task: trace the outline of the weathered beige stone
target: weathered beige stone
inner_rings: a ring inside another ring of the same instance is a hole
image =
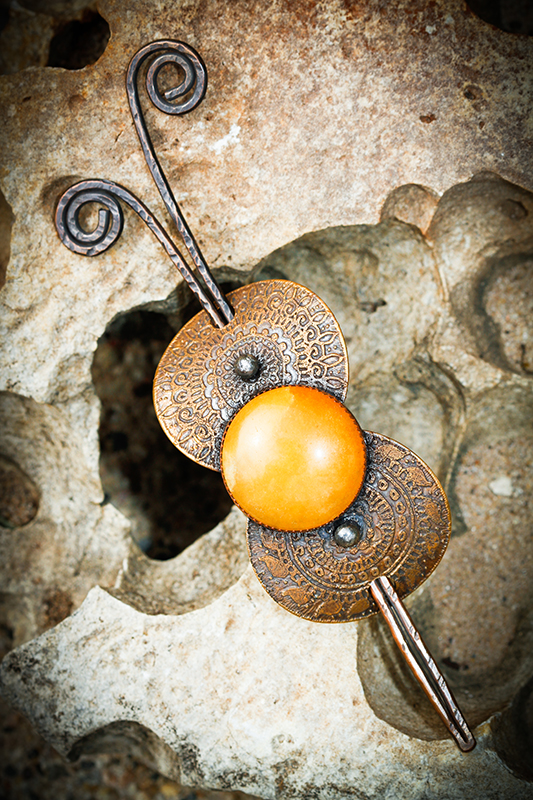
[[[266,596],[250,568],[239,582],[208,607],[182,616],[151,616],[137,612],[97,588],[92,590],[80,611],[41,638],[37,649],[33,643],[18,649],[7,660],[3,670],[3,682],[26,708],[33,703],[32,682],[43,680],[40,705],[32,717],[41,732],[64,754],[83,752],[83,739],[92,748],[117,736],[129,737],[170,775],[185,784],[240,789],[265,797],[297,797],[342,798],[356,791],[363,797],[416,798],[531,797],[530,787],[516,779],[495,759],[488,726],[478,732],[478,748],[466,758],[451,741],[426,742],[405,736],[375,717],[368,705],[354,670],[357,625],[320,625],[290,616]]]
[[[415,225],[425,234],[430,224],[439,200],[438,194],[430,189],[414,184],[408,184],[397,188],[389,194],[381,210],[380,220],[384,220],[394,218]]]
[[[4,156],[0,185],[14,216],[6,283],[2,295],[3,343],[2,451],[39,489],[39,512],[23,528],[1,530],[2,612],[19,645],[78,608],[77,614],[7,656],[2,668],[3,691],[64,754],[78,755],[125,742],[186,783],[241,789],[268,797],[309,797],[531,798],[531,785],[507,770],[528,776],[524,734],[533,667],[530,526],[532,416],[530,283],[533,206],[529,127],[532,40],[503,34],[481,23],[460,3],[343,4],[214,2],[171,5],[130,1],[101,3],[113,36],[100,62],[77,72],[35,68],[1,79]],[[129,537],[127,519],[103,499],[98,473],[98,405],[89,371],[98,339],[114,316],[136,307],[162,308],[179,280],[140,221],[127,211],[123,237],[112,250],[91,261],[66,250],[56,237],[51,215],[60,192],[78,178],[101,176],[125,184],[166,219],[138,146],[124,94],[124,70],[138,46],[162,36],[183,39],[199,49],[209,68],[210,87],[203,105],[186,118],[167,118],[147,108],[147,120],[163,166],[207,258],[219,275],[241,280],[275,274],[301,281],[320,294],[338,317],[348,342],[351,370],[348,404],[363,426],[392,436],[417,450],[440,475],[451,498],[455,536],[439,569],[409,601],[412,613],[478,734],[478,750],[461,756],[417,691],[377,620],[346,626],[319,626],[292,617],[267,598],[247,566],[243,518],[236,512],[179,557],[163,563],[146,559]]]
[[[0,578],[4,601],[1,606],[3,620],[14,632],[14,643],[19,644],[50,626],[56,624],[83,600],[88,590],[96,583],[113,586],[118,572],[131,547],[127,520],[111,505],[101,506],[102,492],[99,482],[88,467],[79,437],[66,416],[60,409],[9,393],[0,393],[0,433],[2,454],[19,468],[19,475],[12,476],[23,487],[25,474],[39,490],[38,511],[24,526],[0,529]],[[13,492],[12,480],[2,484],[2,490]],[[17,603],[9,602],[9,597],[17,598]],[[21,615],[19,602],[26,610]]]
[[[425,797],[425,782],[409,782],[401,770],[422,760],[436,787],[435,796],[465,797],[480,785],[487,796],[531,796],[530,787],[509,775],[504,763],[522,772],[526,769],[522,756],[515,765],[508,751],[518,723],[495,727],[498,716],[525,687],[533,671],[530,585],[533,577],[533,555],[529,539],[531,481],[533,388],[527,368],[501,361],[507,347],[527,338],[529,329],[521,318],[516,329],[507,326],[504,339],[493,322],[491,349],[474,355],[467,331],[489,312],[504,319],[513,297],[498,287],[506,268],[526,270],[532,216],[528,212],[505,245],[505,264],[492,257],[493,229],[469,254],[464,272],[472,286],[483,275],[485,289],[477,304],[456,310],[443,289],[449,256],[460,234],[469,242],[471,230],[481,229],[484,211],[513,197],[515,188],[491,175],[453,188],[456,203],[435,219],[431,250],[417,229],[399,221],[310,233],[258,263],[255,278],[274,274],[303,281],[323,295],[343,324],[356,369],[352,374],[348,402],[364,426],[395,436],[422,453],[448,486],[456,534],[440,567],[407,604],[473,726],[494,718],[475,732],[481,742],[473,758],[460,755],[409,673],[383,624],[376,619],[350,626],[322,626],[295,619],[278,608],[261,589],[247,565],[243,518],[238,511],[175,560],[152,562],[131,544],[109,593],[93,592],[75,617],[5,658],[2,675],[4,690],[64,754],[78,755],[132,737],[146,748],[145,757],[184,782],[244,790],[267,797],[305,793],[311,785],[326,799],[355,783],[370,797],[381,796],[384,777],[408,797]],[[88,709],[82,714],[50,715],[50,698],[20,677],[29,661],[65,709],[67,684],[72,707]],[[169,641],[179,642],[183,625],[187,643],[173,655],[174,673],[165,666]],[[272,743],[281,736],[308,743],[280,755]],[[178,702],[171,730],[161,723],[161,709]],[[264,688],[277,673],[284,676],[275,698]],[[107,650],[121,654],[122,666],[105,667]],[[157,629],[152,645],[138,639],[137,630],[147,631]],[[69,652],[68,676],[59,666],[62,652]],[[72,417],[57,409],[49,410],[69,426]],[[404,306],[413,296],[430,298],[428,303],[412,302],[405,315]],[[96,669],[100,677],[93,689],[85,676]],[[250,603],[258,619],[252,627],[246,609]],[[224,692],[239,699],[226,708]],[[352,697],[348,724],[345,691]],[[530,193],[522,193],[524,208],[532,202]],[[251,681],[242,689],[242,669]],[[398,757],[409,741],[407,760]],[[207,729],[205,715],[217,721]],[[465,356],[475,368],[465,370]],[[493,759],[494,747],[504,760]]]

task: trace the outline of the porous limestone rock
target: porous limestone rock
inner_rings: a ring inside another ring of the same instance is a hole
[[[4,156],[0,185],[14,216],[3,297],[2,455],[23,484],[36,487],[37,514],[21,527],[1,529],[2,614],[19,645],[1,665],[2,691],[62,753],[71,757],[121,743],[185,783],[246,790],[267,797],[522,798],[533,797],[530,768],[532,648],[531,460],[533,447],[532,318],[533,164],[527,131],[531,94],[531,40],[494,31],[457,2],[376,4],[250,3],[216,0],[168,5],[154,0],[103,1],[99,9],[113,30],[111,40],[99,63],[81,70],[32,69],[1,79]],[[98,404],[89,370],[98,339],[113,318],[135,307],[180,309],[187,295],[149,232],[127,211],[123,238],[108,252],[91,261],[66,250],[56,237],[52,217],[59,193],[78,178],[103,177],[125,184],[166,220],[138,146],[124,92],[124,70],[140,45],[160,37],[183,39],[199,49],[209,68],[210,87],[203,105],[186,118],[167,118],[146,107],[146,116],[161,162],[208,259],[219,276],[241,281],[280,275],[304,283],[323,297],[342,324],[352,367],[347,403],[362,425],[403,441],[428,461],[448,489],[454,520],[454,537],[439,569],[408,601],[411,612],[477,732],[478,749],[460,755],[404,668],[379,619],[338,627],[307,623],[284,612],[263,592],[247,565],[243,517],[236,511],[179,557],[163,563],[147,559],[129,537],[127,519],[103,498],[98,472]]]
[[[350,796],[381,798],[527,798],[532,794],[495,758],[488,726],[478,732],[478,748],[466,758],[452,741],[427,742],[405,736],[373,715],[354,669],[357,625],[320,625],[289,615],[266,596],[250,566],[241,580],[208,607],[180,616],[148,616],[124,605],[99,588],[92,589],[85,603],[72,617],[41,637],[38,650],[32,643],[15,650],[3,671],[3,681],[19,704],[26,708],[33,706],[36,682],[42,683],[32,721],[62,754],[75,754],[93,751],[117,738],[130,738],[171,775],[186,785],[239,789],[265,797],[292,797],[343,798]]]
[[[253,267],[262,257],[307,232],[333,226],[375,222],[387,193],[403,184],[419,184],[439,193],[484,168],[532,188],[531,148],[528,130],[532,92],[530,39],[502,33],[481,22],[461,0],[388,4],[332,2],[322,6],[310,1],[255,3],[252,14],[247,0],[167,4],[159,0],[104,0],[98,8],[113,30],[108,47],[97,63],[78,71],[33,68],[2,79],[0,101],[5,110],[0,121],[5,152],[1,188],[15,215],[3,317],[10,334],[4,349],[6,388],[42,402],[69,402],[90,386],[90,360],[98,338],[114,315],[141,304],[165,298],[176,285],[176,272],[149,231],[128,211],[121,241],[95,263],[65,251],[54,231],[53,212],[59,193],[77,178],[103,177],[127,186],[162,218],[161,202],[142,156],[125,96],[124,77],[129,59],[141,45],[158,38],[180,38],[199,50],[209,69],[209,89],[201,107],[185,118],[164,115],[145,104],[147,122],[164,169],[210,265],[221,274]],[[84,426],[84,439],[96,460],[97,445],[93,425],[76,410],[75,423]],[[32,346],[38,330],[40,347]]]
[[[406,602],[479,738],[478,749],[468,756],[460,754],[411,677],[378,618],[342,627],[307,623],[280,610],[260,587],[246,560],[243,517],[238,511],[176,558],[164,563],[150,561],[131,544],[111,590],[93,590],[74,616],[6,657],[2,670],[3,691],[59,750],[70,757],[127,742],[159,768],[186,783],[245,790],[266,797],[340,797],[353,785],[367,797],[411,797],[474,797],[477,789],[486,797],[531,797],[531,786],[508,771],[527,776],[527,761],[510,744],[525,720],[510,722],[504,710],[526,692],[533,672],[533,606],[529,589],[533,575],[530,506],[533,447],[533,386],[527,364],[504,363],[505,353],[520,340],[527,355],[529,328],[513,315],[516,293],[523,297],[533,222],[533,195],[489,174],[453,188],[441,198],[430,229],[432,248],[416,227],[396,220],[310,233],[258,263],[253,278],[274,274],[303,281],[328,301],[344,326],[353,369],[348,403],[364,427],[378,429],[420,451],[446,484],[454,513],[454,536],[439,570]],[[475,285],[483,275],[483,287],[470,307],[450,302],[461,279]],[[495,217],[508,202],[519,203],[525,212],[511,230]],[[471,241],[476,233],[475,247],[463,251],[459,279],[448,266],[457,241]],[[55,418],[64,419],[61,410],[17,399]],[[487,330],[483,352],[473,349],[479,330]],[[20,466],[41,486],[41,478],[25,460]],[[406,314],[401,296],[413,298]],[[40,513],[21,533],[41,521]]]
[[[3,622],[13,631],[15,645],[57,623],[83,600],[88,590],[96,583],[112,585],[121,566],[130,549],[127,520],[110,504],[102,506],[100,481],[88,470],[79,437],[59,408],[3,391],[0,395],[0,429],[1,449],[5,460],[18,468],[17,474],[2,472],[2,492],[5,506],[4,515],[11,519],[10,507],[28,479],[40,490],[35,500],[36,511],[20,525],[12,524],[0,530],[0,578],[4,601],[1,605]],[[9,597],[17,597],[17,603],[9,602]]]

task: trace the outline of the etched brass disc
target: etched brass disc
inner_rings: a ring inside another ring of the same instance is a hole
[[[261,583],[272,598],[289,611],[306,619],[321,622],[345,622],[370,616],[378,611],[368,586],[377,577],[386,575],[400,597],[409,594],[425,580],[440,562],[449,541],[451,526],[449,507],[442,487],[428,466],[408,448],[380,434],[365,432],[368,456],[367,473],[361,491],[355,501],[339,519],[317,529],[303,533],[293,533],[272,530],[252,521],[248,522],[248,545],[252,564]],[[350,547],[337,545],[333,533],[342,525],[350,525],[361,531],[359,542]]]
[[[220,470],[220,448],[224,430],[236,412],[258,393],[284,385],[301,385],[322,389],[341,400],[345,398],[348,380],[348,360],[343,336],[334,315],[320,298],[308,289],[290,281],[272,280],[250,284],[230,293],[228,297],[235,314],[234,319],[223,328],[215,328],[205,311],[200,312],[179,331],[166,350],[158,366],[154,381],[154,404],[159,421],[167,435],[176,447],[194,460],[214,470]],[[260,365],[253,379],[241,377],[236,369],[237,363],[244,356],[252,356]]]

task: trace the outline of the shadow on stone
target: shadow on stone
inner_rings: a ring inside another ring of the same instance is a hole
[[[31,522],[35,517],[39,507],[40,493],[38,488],[28,475],[13,461],[0,454],[0,526],[6,528],[19,528]]]
[[[530,2],[526,0],[520,0],[513,2],[506,0],[467,0],[467,6],[482,20],[508,33],[533,35],[533,9]]]
[[[110,36],[110,28],[105,19],[95,11],[86,10],[80,19],[73,20],[60,24],[50,43],[47,67],[60,67],[71,70],[77,70],[96,62],[105,50]]]
[[[174,557],[200,536],[215,527],[230,511],[232,504],[223,484],[220,474],[200,466],[178,451],[165,435],[156,417],[152,400],[152,383],[155,370],[164,351],[180,326],[180,320],[155,311],[139,309],[120,316],[111,323],[100,340],[94,358],[92,371],[95,388],[102,403],[100,430],[101,455],[100,472],[106,498],[124,513],[132,524],[132,535],[150,558],[165,560]],[[191,305],[187,312],[195,311]]]
[[[118,721],[110,724],[80,739],[73,747],[68,755],[69,761],[75,761],[84,756],[108,753],[126,754],[143,762],[170,778],[179,781],[180,773],[180,760],[178,755],[161,739],[152,731],[137,722],[131,721]]]

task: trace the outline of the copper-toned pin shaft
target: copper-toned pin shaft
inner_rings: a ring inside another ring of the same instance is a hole
[[[415,676],[421,685],[432,704],[462,751],[467,752],[475,747],[476,741],[467,724],[455,700],[451,691],[430,654],[404,606],[386,576],[380,576],[369,585],[374,598],[385,618],[395,640],[402,652]]]

